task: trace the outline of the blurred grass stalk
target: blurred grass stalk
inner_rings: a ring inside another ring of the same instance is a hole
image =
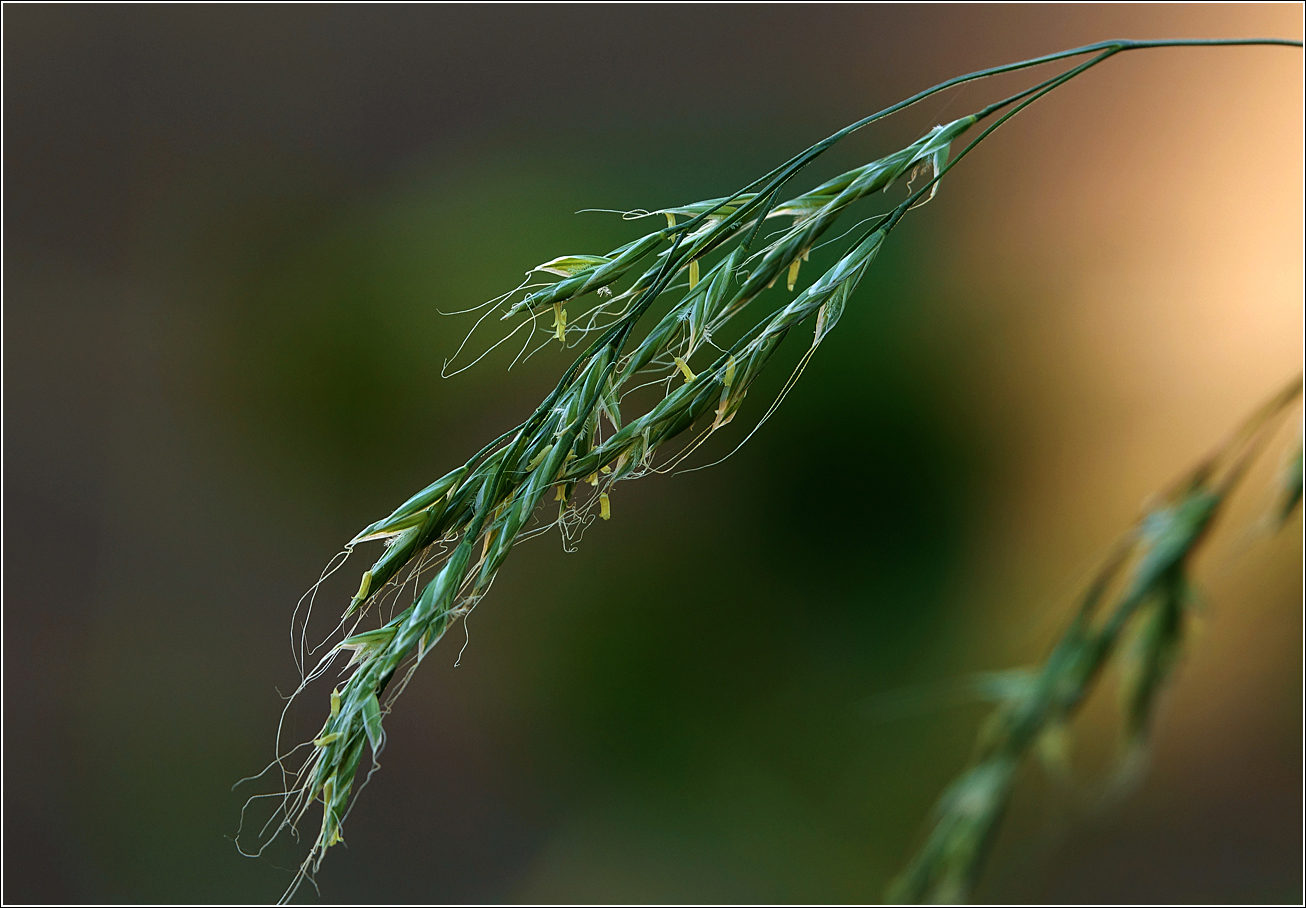
[[[1076,615],[1044,663],[1031,669],[1003,674],[1002,685],[987,685],[1000,704],[981,730],[973,764],[944,791],[935,808],[934,830],[888,893],[890,902],[962,902],[974,886],[1010,798],[1018,769],[1032,753],[1059,772],[1064,758],[1064,731],[1114,658],[1121,672],[1120,693],[1124,749],[1121,771],[1127,774],[1141,752],[1158,696],[1180,653],[1192,600],[1188,564],[1210,526],[1287,409],[1302,393],[1300,375],[1258,410],[1237,431],[1154,503],[1121,539],[1083,595]],[[1283,487],[1273,520],[1280,527],[1300,504],[1302,494],[1301,447],[1282,476]]]
[[[626,212],[626,218],[665,217],[667,225],[602,255],[564,255],[531,270],[561,278],[550,284],[529,283],[487,304],[487,313],[522,319],[504,340],[525,329],[527,347],[551,314],[544,336],[569,348],[593,338],[532,416],[357,535],[350,545],[385,539],[388,548],[367,572],[336,629],[344,637],[309,671],[300,647],[301,693],[348,651],[353,674],[330,694],[328,718],[297,767],[277,745],[282,792],[262,837],[295,827],[315,802],[324,804],[320,832],[285,897],[316,870],[327,848],[339,842],[365,746],[375,761],[384,744],[383,718],[430,647],[485,594],[515,542],[556,526],[569,540],[596,518],[609,519],[614,484],[649,472],[656,449],[701,422],[707,425],[670,463],[677,463],[734,416],[751,385],[791,330],[814,317],[815,338],[772,410],[830,331],[889,234],[909,211],[933,197],[944,174],[1008,119],[1059,86],[1122,51],[1175,46],[1302,45],[1276,39],[1103,42],[953,78],[840,130],[729,197],[655,211]],[[1020,750],[1036,737],[1031,709],[1047,719],[1074,707],[1065,678],[1090,679],[1122,628],[1089,632],[1090,601],[1064,650],[1058,650],[1054,687],[1012,710],[988,758],[960,782],[944,821],[902,892],[930,891],[936,880],[965,879],[1001,809],[980,812],[966,805],[1002,802]],[[1090,58],[994,104],[934,129],[907,147],[782,202],[784,185],[826,150],[855,131],[955,85],[1086,55]],[[1182,574],[1155,554],[1119,623],[1135,612],[1150,616],[1152,651],[1137,686],[1146,707],[1169,659],[1182,607]],[[1224,492],[1193,486],[1135,543],[1150,552],[1170,552],[1180,537],[1192,545]],[[735,319],[782,277],[791,294],[811,252],[855,233],[833,266],[786,303],[730,338]],[[832,240],[823,238],[851,206],[906,179],[908,183],[929,177],[888,213],[869,216]],[[378,627],[361,630],[362,620],[439,566],[409,606]],[[620,407],[628,394],[661,385],[661,398],[641,415],[624,423]],[[527,533],[527,526],[549,489],[560,504],[556,521]],[[669,300],[670,308],[633,349],[628,350],[636,324],[657,303]],[[992,117],[992,123],[949,161],[951,144],[972,127]],[[569,322],[565,305],[591,294],[591,307]],[[613,288],[643,263],[643,270],[619,293]],[[791,224],[764,235],[763,227],[783,217]],[[710,361],[695,369],[690,358],[710,349]],[[294,633],[305,640],[308,619]]]

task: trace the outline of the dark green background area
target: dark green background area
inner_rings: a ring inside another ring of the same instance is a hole
[[[636,235],[637,226],[579,208],[655,208],[725,194],[846,123],[951,75],[1130,31],[1126,13],[1102,23],[1080,8],[787,6],[5,7],[4,899],[14,902],[264,902],[278,897],[303,851],[291,841],[248,861],[231,844],[247,788],[229,789],[271,759],[280,697],[296,684],[287,628],[296,601],[346,539],[526,415],[568,362],[552,348],[510,371],[502,352],[450,380],[440,372],[473,320],[439,315],[504,293],[528,267],[561,254],[605,252]],[[318,878],[326,902],[657,901],[875,901],[918,840],[932,800],[967,758],[981,714],[975,707],[884,716],[881,695],[1040,655],[1005,607],[970,590],[1024,449],[1001,391],[982,384],[983,362],[1015,354],[1036,300],[1005,301],[1008,321],[957,317],[990,297],[963,272],[951,231],[979,202],[953,189],[973,175],[960,167],[934,202],[904,221],[787,401],[739,453],[712,469],[618,485],[610,523],[596,523],[571,555],[550,535],[521,545],[475,613],[423,665],[389,720],[384,757]],[[1031,779],[980,897],[995,900],[1292,901],[1300,895],[1300,648],[1265,655],[1281,692],[1248,740],[1256,771],[1214,765],[1101,812]],[[970,94],[947,109],[943,98],[850,141],[813,168],[809,183],[888,151],[968,109]],[[760,417],[809,342],[796,334],[732,425],[686,465],[726,455]],[[1300,636],[1300,523],[1276,547],[1267,600]],[[369,551],[325,585],[319,607],[331,614],[352,593]],[[290,739],[315,733],[325,698],[293,716]],[[1147,28],[1187,34],[1182,8]],[[1088,534],[1077,557],[1089,564],[1107,538]],[[1170,800],[1196,790],[1210,797],[1177,810]],[[1042,596],[1012,579],[1010,597]]]

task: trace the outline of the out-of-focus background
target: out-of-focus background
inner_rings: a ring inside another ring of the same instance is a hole
[[[271,759],[280,695],[295,684],[288,629],[292,607],[347,538],[523,417],[566,362],[553,350],[508,373],[502,356],[448,381],[439,372],[471,321],[439,316],[509,290],[528,267],[563,253],[607,251],[639,228],[580,208],[654,208],[725,194],[846,123],[952,75],[1111,37],[1302,36],[1300,5],[1187,7],[697,6],[638,7],[6,6],[4,16],[4,889],[6,901],[267,901],[279,896],[301,851],[290,846],[249,861],[231,845],[246,789],[230,786]],[[593,526],[574,555],[546,536],[515,551],[490,596],[426,661],[388,722],[389,748],[318,879],[325,901],[875,901],[921,837],[933,799],[968,759],[982,708],[885,710],[886,694],[1037,660],[1057,633],[1078,587],[1141,506],[1300,368],[1302,320],[1302,52],[1291,49],[1157,50],[1118,57],[1022,114],[952,172],[936,199],[904,222],[786,404],[732,460],[710,470],[619,485],[610,522]],[[1115,732],[1103,707],[1077,727],[1079,787],[1027,773],[977,897],[987,901],[1297,902],[1301,899],[1301,518],[1275,536],[1261,530],[1295,414],[1198,562],[1205,611],[1162,712],[1147,774],[1123,797],[1096,797]],[[812,170],[811,181],[882,154],[1013,89],[1013,79],[936,98],[850,140]],[[697,463],[723,455],[765,409],[759,391]],[[342,607],[366,564],[359,556],[324,590],[322,609]],[[798,337],[767,386],[774,391],[806,342]],[[322,701],[291,732],[314,733]]]

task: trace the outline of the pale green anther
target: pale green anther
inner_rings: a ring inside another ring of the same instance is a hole
[[[787,288],[791,293],[795,288],[802,260],[801,258],[795,258],[789,267],[787,278]]]
[[[313,741],[314,746],[319,747],[324,747],[343,737],[343,732],[333,732],[318,738]]]
[[[341,695],[338,687],[332,690],[330,697],[330,714],[331,718],[335,718],[339,714],[341,703]]]
[[[370,593],[373,574],[371,570],[367,570],[362,576],[359,590],[352,599],[345,613],[345,617],[351,615],[360,605],[366,601]]]
[[[673,355],[674,362],[682,374],[684,379],[687,384],[693,382],[698,377],[690,368],[686,362],[679,356]]]
[[[539,451],[537,453],[525,467],[525,471],[533,471],[539,466],[553,449],[553,445],[549,444]]]
[[[336,777],[333,775],[324,782],[322,788],[322,796],[324,807],[321,837],[324,847],[330,847],[341,841],[339,833],[338,822],[334,809],[333,803],[335,799]]]
[[[369,594],[372,580],[372,572],[369,570],[364,572],[361,579],[360,586],[354,597],[355,600],[360,602],[366,599]]]

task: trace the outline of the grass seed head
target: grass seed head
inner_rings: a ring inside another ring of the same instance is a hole
[[[568,505],[577,482],[590,481],[597,494],[600,519],[609,520],[612,484],[645,475],[663,444],[700,425],[700,440],[731,422],[751,387],[789,332],[813,319],[812,351],[833,330],[887,236],[910,210],[933,197],[944,174],[1005,120],[1063,82],[1122,49],[1145,45],[1115,42],[1089,48],[1099,55],[1028,91],[931,130],[913,143],[786,200],[779,194],[798,173],[835,143],[873,120],[960,82],[1023,68],[1029,61],[949,81],[825,139],[733,195],[650,212],[630,212],[629,219],[662,214],[668,224],[602,254],[561,255],[528,271],[559,278],[543,287],[526,283],[494,302],[506,320],[522,314],[530,342],[538,315],[553,308],[552,340],[587,346],[527,419],[356,535],[347,548],[378,539],[388,545],[363,578],[344,615],[354,622],[302,684],[324,674],[347,651],[349,676],[331,692],[329,716],[283,802],[281,830],[296,823],[317,799],[323,803],[322,828],[287,897],[341,838],[355,774],[366,745],[376,760],[384,744],[383,716],[429,648],[482,598],[551,486],[560,505],[557,523],[564,535],[590,521]],[[1139,655],[1128,706],[1140,730],[1181,641],[1183,564],[1225,497],[1226,486],[1202,480],[1144,522],[1132,538],[1133,573],[1104,620],[1096,613],[1108,599],[1105,581],[1085,601],[1081,614],[1023,692],[1000,703],[979,760],[941,799],[937,827],[895,892],[959,896],[969,887],[1003,809],[1022,754],[1069,718],[1128,625]],[[739,326],[782,273],[791,294],[812,250],[855,204],[887,189],[914,172],[930,181],[870,224],[807,288]],[[417,597],[378,628],[358,630],[370,607],[429,576]],[[955,157],[950,146],[977,122],[1010,107]],[[642,387],[661,387],[664,394],[641,412],[624,397]],[[1301,453],[1282,510],[1289,514],[1301,499]],[[657,302],[669,303],[669,311],[639,338],[635,329]],[[715,359],[696,373],[687,365],[693,354],[711,349]],[[792,218],[788,227],[767,235],[761,228],[774,218]],[[1124,570],[1118,558],[1107,573],[1112,580]],[[612,427],[606,438],[600,432],[600,413]],[[579,313],[568,326],[566,303]]]

